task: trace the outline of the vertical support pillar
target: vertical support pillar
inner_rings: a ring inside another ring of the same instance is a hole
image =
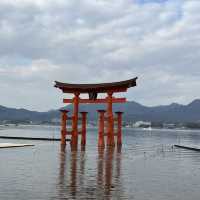
[[[117,115],[117,145],[120,146],[122,145],[122,116],[123,112],[115,112]]]
[[[81,137],[82,135],[81,140],[81,145],[84,146],[86,145],[86,129],[87,117],[87,113],[89,112],[80,112],[82,116],[82,128]]]
[[[113,117],[112,102],[112,94],[114,93],[110,92],[108,93],[107,102],[107,127],[108,131],[107,129],[107,145],[109,146],[113,146],[115,145],[114,138],[114,122]]]
[[[61,114],[61,145],[66,145],[66,136],[67,132],[66,128],[67,114],[69,111],[65,110],[60,110]]]
[[[99,126],[98,141],[98,146],[100,147],[104,147],[105,146],[104,137],[104,115],[106,111],[104,110],[98,110],[99,116]]]
[[[71,145],[75,147],[78,145],[78,114],[79,110],[78,112],[79,108],[79,97],[80,93],[76,92],[78,93],[74,93],[73,104],[74,107],[73,112],[72,128],[72,130]]]

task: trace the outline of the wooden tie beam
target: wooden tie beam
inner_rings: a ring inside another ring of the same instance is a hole
[[[95,104],[104,103],[104,104],[108,102],[108,99],[106,98],[102,99],[98,99],[94,100],[86,99],[79,99],[79,103],[91,104]],[[112,103],[124,103],[126,102],[126,98],[118,98],[112,97]],[[74,103],[74,99],[63,99],[63,103]]]

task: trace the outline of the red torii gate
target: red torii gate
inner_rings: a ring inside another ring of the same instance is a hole
[[[83,147],[86,143],[86,118],[87,112],[81,112],[82,117],[79,119],[79,103],[107,103],[107,110],[98,110],[99,114],[99,131],[98,146],[104,146],[104,135],[107,135],[107,146],[115,146],[114,133],[114,121],[112,105],[114,103],[125,103],[127,98],[117,98],[113,97],[113,93],[126,92],[128,88],[136,86],[137,77],[132,79],[124,81],[118,82],[107,83],[93,84],[76,84],[62,83],[55,80],[55,87],[61,89],[63,93],[70,93],[74,94],[74,99],[63,99],[63,103],[73,103],[73,113],[72,117],[68,117],[67,114],[69,111],[65,110],[61,110],[62,116],[61,142],[62,146],[66,144],[66,135],[71,135],[71,146],[76,147],[78,143],[78,137],[79,133],[78,128],[78,120],[82,118],[82,129],[80,133],[82,135],[81,144]],[[118,127],[117,138],[117,144],[122,145],[121,136],[122,112],[116,112],[117,116]],[[72,120],[72,131],[70,132],[66,130],[66,120]],[[89,93],[89,99],[82,99],[78,96],[83,93]],[[98,93],[106,93],[108,97],[101,99],[97,99]],[[105,119],[107,122],[107,130],[104,134],[104,123]],[[104,115],[106,112],[106,116]]]

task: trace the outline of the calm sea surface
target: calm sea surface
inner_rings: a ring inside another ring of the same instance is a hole
[[[6,140],[0,139],[0,142],[27,143],[35,144],[34,147],[4,149],[0,149],[0,200],[28,200],[32,199],[36,200],[57,199],[109,199],[164,200],[200,200],[200,153],[198,152],[175,148],[172,147],[173,144],[179,144],[196,145],[200,147],[200,131],[177,131],[157,130],[149,131],[129,129],[124,130],[123,145],[121,150],[116,148],[101,150],[97,148],[97,129],[89,129],[87,135],[87,143],[85,151],[80,149],[76,152],[72,152],[68,143],[66,150],[62,151],[58,142]],[[41,137],[59,137],[59,128],[38,126],[36,127],[28,127],[0,130],[0,135]]]

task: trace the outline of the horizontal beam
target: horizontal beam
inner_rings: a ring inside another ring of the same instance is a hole
[[[133,78],[128,80],[116,82],[107,83],[93,84],[74,84],[66,83],[55,81],[55,87],[60,89],[65,93],[74,93],[78,92],[83,93],[88,93],[92,92],[99,93],[118,92],[123,92],[127,91],[128,88],[137,86],[136,85],[136,83],[137,77]]]
[[[73,131],[71,130],[67,131],[66,130],[66,135],[72,135]],[[82,133],[82,131],[78,131],[78,134],[81,135]]]
[[[98,99],[94,100],[86,99],[79,99],[79,103],[95,103],[93,104],[98,103],[107,103],[107,99],[106,98],[104,99]],[[112,98],[112,103],[124,103],[126,102],[126,98]],[[63,99],[63,103],[73,103],[73,99]]]
[[[74,117],[72,116],[68,116],[66,120],[73,120]],[[107,121],[108,119],[108,117],[106,116],[104,116],[104,120]],[[116,117],[114,117],[113,120],[116,121],[119,119]],[[78,117],[78,120],[82,120],[82,117]]]
[[[121,87],[123,88],[113,88],[101,89],[93,90],[99,94],[100,93],[105,93],[112,92],[114,93],[127,92],[127,88]],[[88,90],[86,89],[87,90],[83,89],[76,88],[78,89],[74,89],[68,88],[70,89],[60,88],[63,92],[64,93],[74,93],[78,92],[84,94],[88,93],[92,90],[90,89]]]
[[[72,135],[73,131],[71,130],[69,131],[68,132],[67,130],[66,135]],[[82,131],[78,131],[78,134],[81,135],[82,133]],[[109,133],[104,133],[104,136],[107,136],[108,134]],[[117,133],[114,133],[114,136],[117,136]]]

